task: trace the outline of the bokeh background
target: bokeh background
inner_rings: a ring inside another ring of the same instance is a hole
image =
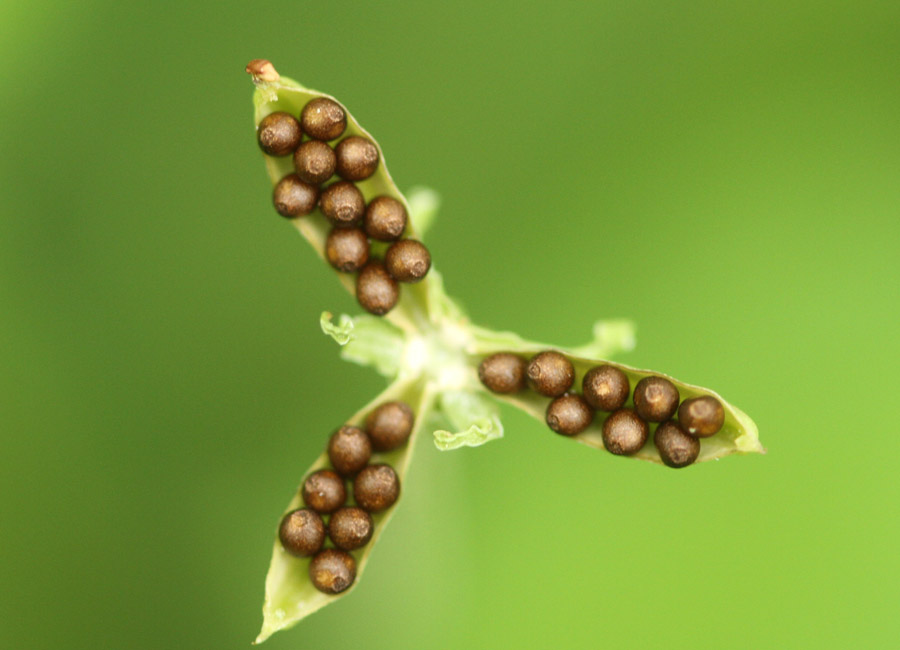
[[[632,317],[638,324],[638,347],[619,360],[715,388],[756,419],[769,455],[730,458],[677,472],[613,457],[563,440],[521,414],[506,411],[507,438],[478,449],[441,454],[423,437],[396,517],[375,550],[362,584],[353,594],[268,642],[267,648],[594,647],[633,648],[894,647],[900,635],[898,333],[900,310],[900,4],[893,2],[458,2],[209,3],[11,2],[0,5],[0,549],[0,648],[245,648],[257,633],[273,527],[327,433],[384,385],[372,371],[344,364],[317,326],[321,310],[358,311],[307,245],[269,206],[269,184],[253,136],[247,60],[269,57],[282,73],[339,97],[380,141],[400,188],[424,183],[441,191],[444,207],[428,241],[449,288],[479,323],[562,344],[582,343],[597,317]]]

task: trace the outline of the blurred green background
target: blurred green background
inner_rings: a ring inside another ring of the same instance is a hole
[[[253,135],[248,59],[269,57],[282,73],[339,97],[380,141],[399,187],[426,184],[440,190],[445,203],[428,243],[449,287],[479,323],[566,345],[585,341],[597,317],[632,317],[638,324],[638,348],[620,360],[714,388],[755,418],[769,455],[729,458],[678,472],[617,458],[562,440],[519,413],[506,411],[507,438],[478,449],[440,453],[423,437],[396,517],[375,550],[362,584],[353,594],[268,642],[267,648],[580,647],[646,648],[893,647],[900,636],[898,547],[900,239],[900,5],[896,2],[460,2],[209,3],[25,2],[0,4],[0,215],[0,648],[244,648],[256,636],[274,523],[328,433],[384,385],[372,371],[345,364],[317,326],[321,310],[359,311],[310,248],[269,206],[269,185]]]

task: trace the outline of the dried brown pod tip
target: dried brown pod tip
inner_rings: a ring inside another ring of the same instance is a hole
[[[289,553],[298,557],[305,557],[312,556],[320,550],[324,542],[325,536],[325,526],[319,514],[306,508],[301,508],[288,513],[284,516],[279,527],[279,539],[284,549]]]
[[[594,417],[594,412],[582,396],[575,394],[566,394],[555,399],[549,404],[546,413],[546,422],[552,430],[562,435],[571,436],[582,432],[590,425]]]
[[[289,218],[307,215],[315,208],[319,190],[313,185],[304,182],[295,174],[288,174],[277,183],[273,191],[273,203],[278,213],[283,216]]]
[[[654,435],[654,443],[658,450],[661,458],[666,465],[673,468],[680,468],[691,464],[699,457],[700,443],[698,439],[687,433],[675,421],[669,421],[659,425]]]
[[[515,393],[525,388],[526,382],[526,374],[527,360],[515,354],[502,352],[491,355],[482,360],[478,369],[479,378],[483,385],[493,392],[502,394]]]
[[[342,227],[352,227],[357,225],[363,216],[365,209],[365,201],[363,195],[354,184],[344,181],[339,181],[327,187],[322,193],[320,204],[320,208],[325,215],[334,225]]]
[[[372,442],[372,446],[379,451],[387,451],[398,448],[406,443],[412,431],[414,423],[414,415],[412,409],[405,403],[401,401],[391,401],[380,405],[367,416],[366,423],[366,430]]]
[[[649,433],[649,428],[646,422],[631,409],[623,408],[612,413],[605,421],[602,428],[602,435],[605,448],[612,453],[618,455],[631,455],[637,453],[646,443]]]
[[[347,126],[346,115],[342,107],[336,101],[323,97],[312,100],[305,105],[301,112],[301,126],[304,133],[315,140],[328,141],[336,139],[342,135]]]
[[[356,296],[360,305],[369,312],[376,315],[383,315],[390,311],[396,304],[399,298],[399,287],[396,281],[387,271],[380,260],[372,259],[363,267],[358,276],[356,286]]]
[[[364,220],[364,227],[368,236],[379,241],[394,241],[402,235],[407,225],[408,217],[405,207],[399,200],[386,196],[378,196],[370,201],[367,207]]]
[[[343,592],[353,584],[356,576],[356,563],[353,557],[347,552],[337,549],[324,549],[313,558],[309,566],[309,576],[314,586],[320,591],[327,594],[337,594]]]
[[[326,181],[333,176],[336,166],[336,158],[333,150],[327,143],[316,140],[308,140],[300,145],[294,152],[293,161],[298,176],[305,182],[318,185]]]
[[[385,265],[389,273],[398,281],[408,283],[413,283],[421,281],[429,271],[431,264],[431,257],[427,248],[420,241],[409,239],[404,239],[391,244],[385,255]]]
[[[370,177],[376,171],[379,161],[379,155],[377,147],[368,139],[358,136],[349,136],[338,143],[335,149],[337,161],[336,167],[338,175],[347,180],[354,181],[359,181]]]
[[[571,388],[574,382],[575,374],[573,364],[563,355],[555,351],[544,351],[532,357],[527,366],[526,372],[530,386],[540,394],[551,397],[557,397],[563,394]]]
[[[619,409],[625,404],[630,392],[629,380],[623,371],[613,366],[604,364],[591,369],[585,374],[582,384],[584,398],[592,408],[604,411],[613,411]]]
[[[259,146],[266,154],[277,157],[289,155],[300,145],[302,134],[299,122],[291,115],[285,112],[274,112],[263,118],[258,125],[257,136]]]
[[[678,412],[679,425],[689,434],[700,437],[708,437],[713,435],[721,429],[724,423],[725,414],[721,403],[712,396],[702,396],[685,400],[679,407]]]
[[[362,230],[358,228],[346,228],[334,227],[326,239],[325,247],[326,257],[331,265],[340,272],[348,273],[356,271],[364,266],[369,257],[369,242]]]
[[[344,507],[336,511],[331,517],[328,527],[329,536],[337,548],[347,551],[355,550],[366,545],[372,537],[374,526],[372,519],[368,512],[358,507]]]
[[[399,495],[400,487],[399,479],[393,468],[386,464],[369,465],[359,473],[354,480],[353,489],[354,497],[358,505],[370,512],[378,512],[386,509],[395,503]]]
[[[319,470],[308,477],[304,482],[302,488],[302,498],[305,504],[320,514],[332,513],[346,503],[346,489],[342,478],[332,470]]]
[[[669,420],[675,413],[678,407],[680,397],[677,389],[672,382],[664,378],[656,376],[649,376],[639,381],[634,390],[634,400],[635,410],[640,417],[651,422],[663,422]]]
[[[353,475],[365,467],[371,458],[372,450],[371,442],[368,436],[361,428],[350,425],[344,425],[334,432],[330,438],[327,450],[330,462],[337,472],[345,476]]]
[[[263,59],[254,59],[249,62],[245,68],[245,71],[253,76],[254,81],[274,82],[279,80],[280,76],[270,61]]]

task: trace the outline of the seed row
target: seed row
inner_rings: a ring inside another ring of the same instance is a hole
[[[700,438],[712,436],[724,425],[724,410],[720,402],[712,396],[701,396],[680,401],[679,391],[672,382],[660,376],[648,376],[639,381],[632,392],[628,377],[621,369],[605,364],[591,368],[583,377],[581,394],[571,390],[575,380],[574,364],[560,352],[543,351],[528,359],[506,351],[483,358],[478,370],[480,380],[490,391],[500,394],[516,393],[528,387],[541,395],[553,398],[546,409],[546,422],[552,430],[562,435],[573,436],[585,431],[592,423],[597,411],[609,413],[601,426],[605,449],[616,455],[634,455],[644,446],[649,436],[649,423],[660,423],[654,434],[654,443],[664,464],[674,468],[687,466],[696,460],[700,451]],[[633,408],[624,407],[630,394],[633,400]]]
[[[323,593],[337,594],[350,587],[356,578],[356,561],[350,552],[364,547],[370,540],[374,531],[373,513],[381,512],[392,506],[399,496],[400,486],[399,478],[393,467],[385,463],[371,463],[373,451],[390,451],[405,446],[414,426],[414,414],[408,405],[398,400],[381,404],[368,415],[364,428],[344,424],[329,437],[327,452],[331,467],[319,470],[306,477],[301,488],[301,496],[305,506],[284,514],[279,527],[279,539],[286,552],[298,557],[310,557],[309,576],[314,586]],[[346,505],[351,491],[355,505]],[[325,548],[328,538],[333,546]]]
[[[273,189],[273,202],[277,212],[288,219],[309,215],[317,206],[333,226],[325,243],[326,258],[338,272],[357,273],[356,296],[361,306],[374,315],[384,315],[394,307],[399,298],[399,283],[414,283],[423,279],[430,269],[431,259],[428,249],[418,240],[401,238],[409,220],[402,202],[388,196],[376,196],[367,203],[363,194],[354,182],[372,177],[381,161],[377,147],[367,138],[353,135],[344,137],[333,147],[328,143],[343,136],[347,125],[346,114],[340,105],[328,98],[315,98],[305,105],[298,119],[286,112],[273,112],[259,122],[257,134],[259,146],[268,155],[278,157],[292,155],[295,171],[284,176]],[[371,255],[371,240],[390,243],[382,260]],[[323,187],[336,174],[340,179]]]

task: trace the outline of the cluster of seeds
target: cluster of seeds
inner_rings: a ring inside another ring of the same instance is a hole
[[[700,438],[712,436],[720,430],[724,422],[724,409],[718,400],[710,396],[695,397],[682,401],[675,385],[663,377],[651,376],[641,379],[632,392],[628,377],[622,370],[610,365],[600,365],[590,369],[583,377],[581,395],[571,390],[576,378],[574,364],[557,351],[544,351],[527,360],[513,353],[498,353],[483,359],[479,367],[479,379],[490,391],[501,394],[516,393],[528,387],[540,394],[552,398],[545,413],[548,427],[561,435],[574,436],[586,430],[593,422],[597,411],[608,413],[602,425],[602,436],[606,450],[618,455],[634,455],[646,444],[650,431],[650,423],[659,423],[654,435],[654,443],[664,464],[676,468],[687,466],[696,460],[700,451]]]
[[[401,238],[407,226],[408,216],[402,202],[390,196],[376,196],[367,201],[356,183],[372,176],[378,168],[380,157],[376,145],[366,138],[353,135],[342,138],[333,147],[328,143],[340,139],[347,127],[346,114],[340,105],[328,98],[316,98],[305,104],[299,119],[286,112],[275,112],[262,119],[257,132],[259,147],[270,156],[293,156],[295,172],[286,175],[275,185],[272,202],[280,215],[289,218],[308,216],[317,206],[333,226],[325,243],[326,258],[333,267],[342,273],[357,273],[356,293],[359,303],[370,313],[382,316],[393,308],[399,298],[398,282],[413,283],[423,279],[431,267],[430,253],[420,241]],[[372,241],[389,243],[381,259],[372,254]]]
[[[288,512],[280,522],[279,539],[286,552],[298,557],[312,557],[309,567],[309,578],[318,590],[328,594],[341,593],[352,585],[356,576],[356,561],[350,552],[364,547],[371,539],[374,529],[372,514],[386,510],[396,502],[400,489],[399,479],[394,469],[387,463],[371,463],[373,452],[392,451],[406,444],[414,425],[414,414],[404,402],[395,401],[381,404],[368,415],[364,428],[345,424],[332,434],[327,445],[327,452],[331,467],[311,473],[302,484],[301,494],[305,507]],[[347,504],[350,494],[354,503]],[[329,539],[332,546],[326,547]]]

